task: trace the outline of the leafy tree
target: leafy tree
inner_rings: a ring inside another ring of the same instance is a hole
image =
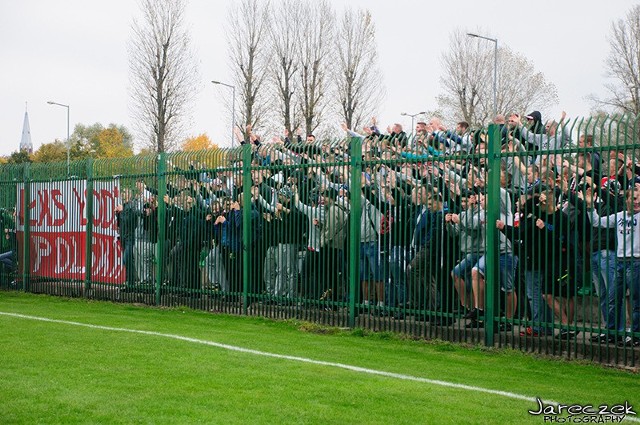
[[[70,155],[72,160],[80,160],[90,158],[98,159],[103,158],[110,158],[127,157],[133,155],[133,148],[132,137],[128,130],[123,126],[118,126],[115,124],[110,124],[106,129],[101,123],[96,123],[89,126],[77,124],[70,138],[71,142]]]
[[[67,149],[66,145],[63,141],[57,140],[51,143],[46,143],[40,146],[33,154],[33,162],[38,162],[42,163],[49,162],[62,162],[67,160]]]
[[[7,162],[10,164],[17,164],[29,162],[29,163],[33,162],[31,156],[28,152],[24,151],[14,151],[9,157]]]
[[[76,124],[73,132],[70,137],[70,154],[71,160],[81,160],[91,158],[95,156],[94,147],[97,143],[97,136],[104,128],[99,122],[92,125]]]
[[[97,144],[93,147],[96,154],[95,158],[120,158],[133,156],[133,151],[131,145],[124,142],[124,133],[114,126],[112,126],[99,132],[97,136]]]
[[[182,151],[193,151],[209,149],[217,149],[218,145],[212,142],[206,133],[204,133],[197,136],[189,138],[183,142],[182,147]]]

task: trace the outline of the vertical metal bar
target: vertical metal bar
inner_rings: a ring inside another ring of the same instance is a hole
[[[242,255],[243,266],[242,281],[242,311],[246,316],[248,312],[248,295],[249,281],[252,277],[250,272],[251,268],[251,249],[252,245],[251,236],[251,187],[252,183],[251,172],[251,145],[247,144],[242,147],[242,158],[243,186],[242,225],[242,245],[241,249]]]
[[[22,290],[26,291],[28,286],[27,282],[30,277],[30,212],[29,208],[30,200],[30,164],[25,162],[23,172],[23,188],[24,198],[22,207],[24,216],[23,242],[23,256],[22,261],[23,265]]]
[[[94,198],[93,194],[94,190],[93,171],[93,160],[89,158],[86,162],[86,189],[85,193],[86,205],[86,226],[85,257],[85,296],[87,296],[88,292],[91,288],[92,268],[93,226],[93,204]]]
[[[156,305],[160,305],[161,301],[161,289],[163,281],[163,276],[165,265],[168,259],[163,258],[164,254],[165,237],[166,207],[164,198],[167,193],[166,188],[166,177],[167,165],[166,154],[163,152],[158,154],[157,159],[156,179],[157,183],[157,237],[155,257],[155,299]]]
[[[499,252],[496,222],[499,216],[500,200],[500,153],[501,143],[499,126],[492,123],[489,127],[489,143],[487,155],[488,179],[486,186],[486,243],[485,253],[486,257],[485,322],[485,346],[494,346],[495,311],[499,311],[499,299],[496,295],[501,285],[496,281],[499,276],[498,269],[498,260]]]
[[[358,295],[360,278],[359,273],[360,233],[361,201],[361,177],[362,155],[362,148],[360,139],[356,138],[351,138],[351,156],[350,173],[351,177],[350,194],[350,204],[349,257],[349,306],[348,325],[353,328],[355,326],[356,300]]]

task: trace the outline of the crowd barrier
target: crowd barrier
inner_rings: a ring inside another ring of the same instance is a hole
[[[1,286],[5,289],[163,306],[185,305],[209,311],[311,321],[323,325],[405,333],[416,337],[511,348],[556,356],[635,366],[640,352],[640,188],[637,120],[604,117],[600,119],[553,123],[556,132],[497,125],[463,134],[433,128],[425,133],[357,136],[311,144],[294,140],[258,145],[249,143],[235,149],[169,153],[112,160],[90,160],[61,164],[8,164],[0,166],[0,203],[3,230]]]

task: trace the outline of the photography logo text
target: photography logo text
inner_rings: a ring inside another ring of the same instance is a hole
[[[546,403],[539,398],[536,398],[537,405],[534,410],[529,410],[528,413],[534,416],[541,416],[545,423],[621,423],[627,415],[633,416],[637,415],[632,406],[626,401],[622,404],[617,404],[613,405],[603,404],[597,406],[576,404],[570,405]]]

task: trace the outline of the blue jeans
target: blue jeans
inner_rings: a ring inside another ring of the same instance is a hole
[[[526,292],[531,308],[532,329],[537,332],[542,332],[542,323],[547,322],[553,319],[553,314],[548,305],[542,298],[542,288],[544,276],[542,272],[537,270],[524,270],[525,278]]]
[[[360,278],[361,282],[367,281],[380,282],[384,281],[384,270],[381,264],[381,254],[378,245],[378,241],[374,242],[360,242]]]
[[[472,269],[475,267],[482,256],[476,253],[468,253],[464,254],[464,258],[456,265],[452,271],[453,275],[464,280],[467,293],[472,291]]]
[[[593,283],[599,297],[600,310],[607,329],[612,330],[623,331],[625,322],[625,308],[624,303],[617,304],[616,299],[616,253],[611,250],[599,250],[591,254],[591,266]]]
[[[498,271],[501,290],[506,293],[510,293],[514,291],[514,286],[515,274],[518,263],[518,257],[511,254],[500,254],[499,259],[499,269]],[[478,261],[475,267],[485,278],[486,272],[486,257],[484,254]]]
[[[406,301],[407,275],[407,266],[411,259],[411,253],[409,248],[402,246],[393,246],[389,260],[390,262],[390,270],[391,276],[390,283],[386,287],[386,303],[391,307],[395,307],[396,303],[400,306],[404,306]]]
[[[629,290],[631,297],[632,310],[631,314],[632,318],[632,332],[640,332],[640,259],[627,259],[617,258],[616,265],[616,288],[615,292],[616,304],[624,305],[623,301],[627,289]],[[624,329],[624,321],[622,326]]]
[[[15,256],[13,251],[8,251],[1,254],[0,255],[0,264],[4,267],[7,272],[12,272],[16,271],[17,267],[17,265],[15,261]]]
[[[122,256],[123,264],[125,268],[126,281],[126,285],[132,285],[135,283],[135,279],[136,273],[134,261],[134,238],[126,238],[128,239],[121,240],[123,252]]]

